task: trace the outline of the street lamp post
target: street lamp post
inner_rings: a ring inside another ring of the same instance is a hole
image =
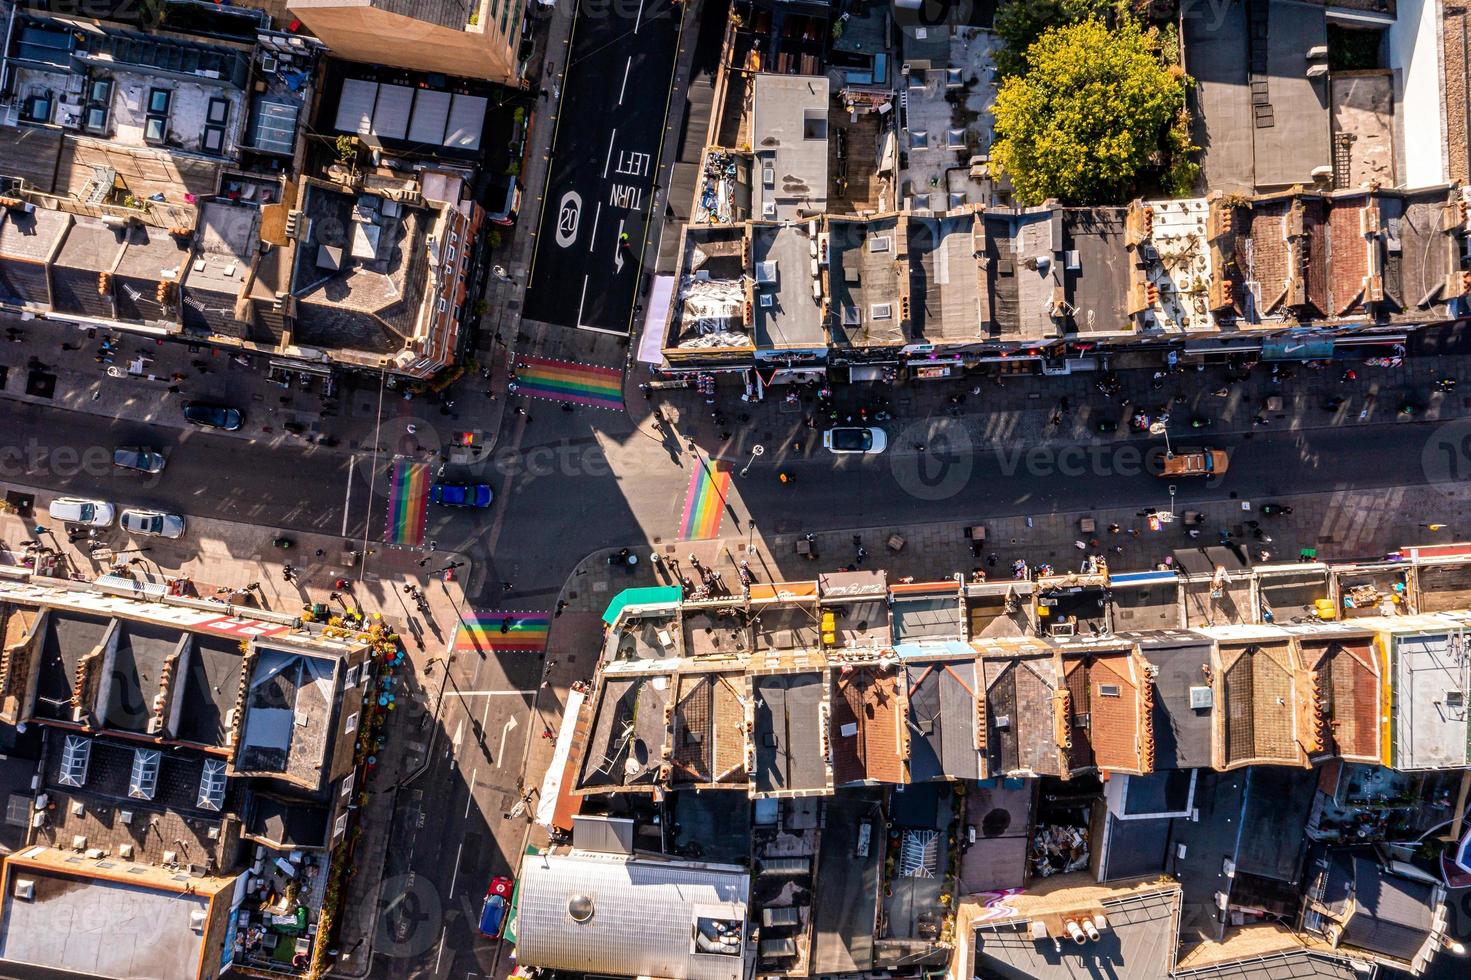
[[[750,458],[740,472],[740,477],[745,477],[754,461],[765,453],[764,444],[757,444],[752,447]]]
[[[748,555],[755,553],[753,538],[756,522],[754,518],[748,518],[747,522],[748,534],[748,541],[746,549]]]

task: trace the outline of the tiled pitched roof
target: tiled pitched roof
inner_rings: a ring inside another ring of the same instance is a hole
[[[882,674],[864,666],[836,678],[832,718],[832,734],[834,781],[838,785],[865,780],[892,783],[906,782],[903,752],[902,691],[893,673]]]

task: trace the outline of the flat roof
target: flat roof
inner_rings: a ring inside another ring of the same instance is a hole
[[[821,301],[814,293],[812,238],[805,223],[792,225],[755,224],[751,228],[752,261],[757,270],[753,302],[757,346],[761,348],[824,349],[828,341],[821,319]],[[769,278],[762,269],[774,271],[775,283],[762,281]]]
[[[977,256],[976,227],[980,220],[973,212],[938,217],[915,215],[908,216],[909,271],[911,288],[911,333],[916,340],[937,340],[952,342],[988,337],[990,314],[981,264]]]
[[[1132,333],[1133,324],[1126,311],[1130,257],[1124,246],[1125,209],[1120,208],[1069,208],[1062,212],[1063,241],[1059,245],[1064,251],[1063,272],[1068,301],[1073,310],[1069,318],[1075,333],[1082,334]]]
[[[209,884],[233,879],[203,879],[187,877],[172,888],[160,887],[158,872],[122,861],[109,878],[97,877],[96,864],[75,856],[75,870],[7,860],[0,932],[0,960],[86,975],[141,980],[194,980],[198,976],[206,929],[196,929],[194,916],[208,913],[211,896],[220,886]],[[16,896],[16,881],[33,882],[34,896],[28,900]],[[40,846],[24,852],[21,857],[59,854]],[[135,868],[141,871],[136,884],[125,881]],[[184,884],[194,885],[195,892],[182,892]],[[59,864],[70,859],[59,856],[53,859]]]
[[[1275,0],[1264,0],[1267,16],[1264,23],[1250,24],[1245,4],[1227,5],[1210,17],[1184,18],[1185,69],[1196,79],[1193,138],[1202,148],[1202,179],[1207,188],[1229,192],[1244,192],[1299,183],[1311,185],[1313,169],[1331,164],[1327,79],[1307,77],[1307,50],[1327,43],[1325,10],[1322,5]]]
[[[827,77],[759,73],[755,75],[750,133],[756,160],[753,176],[753,216],[770,220],[787,220],[826,211],[828,182],[827,121],[829,86]]]
[[[834,217],[828,221],[829,241],[829,287],[834,346],[903,345],[907,339],[901,306],[901,279],[907,279],[910,270],[898,258],[901,248],[899,220],[896,214],[863,220]]]

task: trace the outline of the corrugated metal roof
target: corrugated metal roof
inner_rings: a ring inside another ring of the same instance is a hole
[[[455,149],[474,151],[480,148],[482,132],[488,105],[487,98],[462,94],[454,94],[450,108],[446,133],[443,145]]]
[[[374,111],[371,128],[372,135],[389,139],[402,139],[407,135],[409,127],[409,119],[414,100],[414,90],[406,86],[386,84],[380,84],[377,102]]]
[[[334,125],[334,129],[340,132],[368,135],[371,130],[374,107],[377,98],[378,86],[375,82],[357,79],[348,79],[344,81]]]
[[[408,139],[413,142],[433,146],[443,145],[445,132],[451,97],[450,93],[436,90],[419,90],[416,94],[413,115],[409,123]]]
[[[523,965],[587,973],[707,980],[741,980],[748,956],[694,952],[693,925],[696,914],[708,916],[711,906],[727,905],[727,912],[744,923],[750,878],[745,872],[671,862],[628,860],[600,855],[529,855],[522,866],[517,927],[517,961]],[[580,923],[569,913],[569,904],[575,897],[589,900],[592,914]]]

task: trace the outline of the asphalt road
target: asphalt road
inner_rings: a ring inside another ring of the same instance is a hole
[[[582,0],[578,7],[552,151],[536,249],[525,299],[524,318],[562,325],[625,333],[640,274],[637,258],[642,252],[674,68],[681,10],[668,0]],[[620,246],[620,236],[627,234],[629,244]]]
[[[890,424],[890,451],[876,456],[835,456],[817,447],[794,459],[776,445],[733,483],[725,521],[726,531],[752,517],[764,534],[1045,514],[1123,505],[1168,507],[1168,486],[1176,487],[1176,504],[1299,493],[1413,486],[1471,476],[1471,423],[1403,421],[1374,425],[1262,430],[1209,437],[1174,436],[1176,450],[1208,444],[1230,452],[1230,468],[1219,478],[1163,480],[1154,473],[1163,441],[1155,437],[1117,439],[1094,445],[1043,445],[1024,450],[971,444],[958,422],[941,418]],[[286,531],[342,533],[357,539],[368,520],[370,542],[380,539],[386,500],[382,458],[374,479],[372,456],[307,445],[285,449],[202,431],[152,427],[42,406],[12,403],[0,445],[0,478],[9,484],[84,495]],[[677,538],[692,458],[635,433],[590,432],[584,416],[552,413],[528,432],[509,432],[493,461],[448,475],[491,482],[498,499],[485,513],[431,507],[428,536],[441,550],[467,553],[485,568],[475,608],[543,609],[550,606],[568,568],[595,548]],[[110,465],[111,448],[133,442],[157,445],[169,458],[168,467],[156,478],[119,470]],[[738,470],[750,455],[744,443],[724,448],[726,464]]]

